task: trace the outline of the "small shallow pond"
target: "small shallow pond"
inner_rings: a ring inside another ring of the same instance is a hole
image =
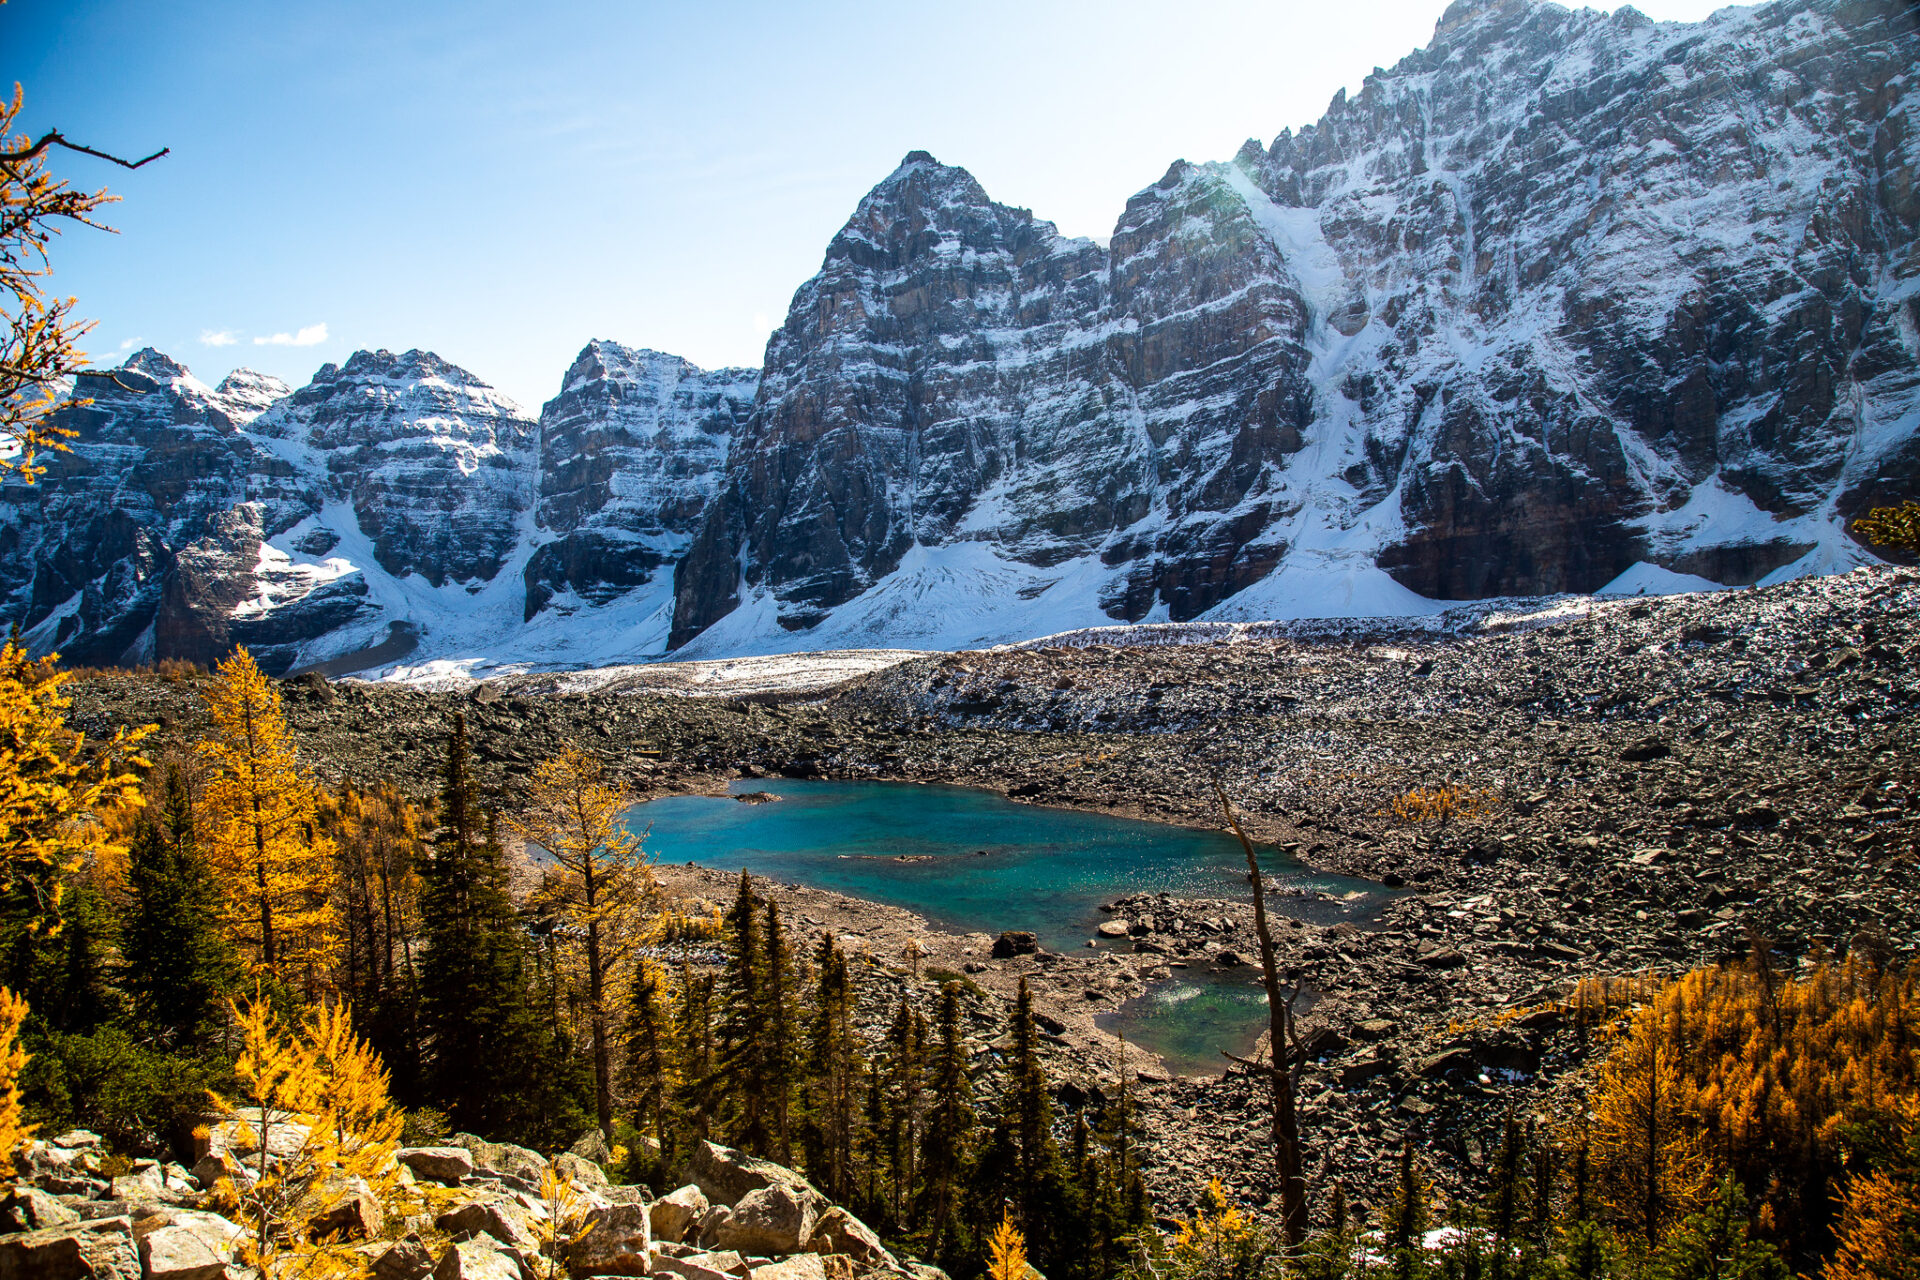
[[[781,798],[764,804],[701,796],[664,797],[634,808],[627,821],[635,831],[651,827],[646,848],[661,863],[687,862],[759,875],[904,907],[943,927],[966,932],[1032,931],[1049,950],[1081,948],[1104,917],[1099,904],[1133,893],[1165,891],[1181,897],[1242,898],[1248,893],[1241,849],[1231,835],[1015,802],[989,791],[955,786],[776,779],[733,783],[733,795],[765,791]],[[1102,1025],[1162,1054],[1175,1069],[1212,1072],[1222,1067],[1221,1048],[1244,1053],[1265,1023],[1265,1009],[1254,968],[1210,975],[1202,962],[1101,1019]],[[1278,850],[1261,850],[1278,913],[1318,923],[1369,916],[1391,895],[1371,882],[1313,874]]]

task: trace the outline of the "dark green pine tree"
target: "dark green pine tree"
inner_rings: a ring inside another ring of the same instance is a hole
[[[676,1156],[684,1146],[711,1135],[717,1110],[719,1078],[713,1011],[714,979],[711,974],[695,974],[683,954],[681,969],[681,1000],[675,1020],[678,1079],[671,1110],[678,1123],[665,1141],[666,1154]]]
[[[715,1103],[727,1127],[731,1145],[763,1157],[770,1155],[771,1137],[769,1118],[769,1041],[765,1024],[764,969],[749,875],[743,870],[734,908],[725,917],[731,931],[729,962],[725,972],[725,996],[719,1025]]]
[[[1527,1199],[1525,1180],[1526,1151],[1522,1128],[1510,1110],[1504,1123],[1502,1144],[1493,1169],[1493,1185],[1487,1200],[1487,1223],[1491,1229],[1493,1247],[1490,1258],[1489,1272],[1494,1280],[1504,1280],[1511,1269],[1516,1235],[1521,1223],[1521,1213]]]
[[[1138,1159],[1139,1141],[1137,1115],[1123,1043],[1118,1098],[1106,1109],[1094,1131],[1097,1142],[1093,1158],[1095,1178],[1088,1183],[1086,1213],[1091,1235],[1087,1248],[1086,1274],[1098,1276],[1112,1275],[1125,1268],[1132,1236],[1150,1221],[1150,1205]]]
[[[421,870],[425,952],[420,961],[421,1023],[426,1042],[426,1086],[433,1103],[444,1108],[457,1127],[496,1138],[528,1137],[530,1128],[546,1127],[551,1100],[534,1096],[548,1085],[539,1069],[548,1038],[531,1003],[526,963],[527,939],[507,890],[503,855],[497,840],[489,837],[471,772],[465,716],[454,715],[440,797],[439,828]]]
[[[854,1169],[856,1135],[860,1125],[861,1084],[865,1073],[860,1043],[853,1027],[854,993],[845,957],[830,932],[823,932],[815,957],[815,985],[805,1053],[801,1133],[801,1147],[808,1171],[834,1201],[849,1202],[855,1194]]]
[[[780,922],[777,903],[768,902],[764,934],[764,981],[762,993],[765,1052],[767,1125],[772,1158],[781,1164],[792,1165],[791,1115],[798,1074],[799,1060],[794,1011],[797,1000],[793,960],[787,936]]]
[[[671,1029],[666,1025],[659,974],[655,966],[642,960],[635,978],[624,1032],[625,1058],[620,1084],[629,1101],[632,1127],[664,1146],[668,1139],[665,1113],[671,1085],[671,1067],[667,1053]]]
[[[1012,1077],[1006,1108],[1015,1143],[1017,1188],[1014,1198],[1022,1221],[1026,1224],[1030,1250],[1037,1259],[1045,1257],[1041,1270],[1055,1264],[1055,1255],[1048,1252],[1047,1240],[1059,1238],[1056,1224],[1064,1207],[1064,1180],[1058,1147],[1053,1138],[1052,1099],[1038,1053],[1038,1032],[1033,1016],[1031,992],[1023,977],[1017,995],[1013,1029]]]
[[[885,1158],[888,1166],[887,1203],[890,1219],[904,1231],[909,1223],[909,1195],[914,1185],[924,1108],[925,1048],[928,1028],[924,1018],[909,1006],[904,995],[885,1037],[883,1113],[886,1138]]]
[[[924,1252],[952,1271],[976,1252],[961,1212],[961,1191],[967,1182],[976,1126],[957,982],[944,985],[937,1017],[937,1037],[928,1070],[931,1102],[926,1117],[919,1164],[921,1177],[914,1215],[924,1235]]]
[[[122,956],[125,963],[125,987],[132,999],[135,1016],[168,1048],[190,1049],[219,1018],[223,1000],[241,984],[242,970],[219,925],[220,887],[196,840],[191,797],[183,770],[176,763],[167,769],[160,815],[143,812],[136,827],[129,855],[129,901],[122,928]]]
[[[60,901],[60,930],[52,932],[36,927],[40,908],[23,895],[0,906],[0,985],[27,999],[34,1029],[65,1033],[86,1034],[119,1018],[124,1004],[109,978],[109,951],[115,923],[101,896],[89,886],[69,884]]]

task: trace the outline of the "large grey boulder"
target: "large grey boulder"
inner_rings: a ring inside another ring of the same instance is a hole
[[[694,1254],[683,1257],[666,1256],[655,1252],[653,1259],[653,1275],[658,1276],[669,1276],[681,1280],[738,1280],[734,1273],[714,1268],[706,1262],[710,1255]]]
[[[588,1160],[603,1166],[612,1161],[612,1152],[604,1135],[597,1129],[592,1129],[581,1137],[570,1149],[569,1154]]]
[[[461,1205],[440,1215],[435,1222],[436,1227],[458,1240],[470,1239],[485,1234],[500,1243],[528,1253],[539,1251],[539,1239],[533,1225],[535,1215],[521,1203],[503,1196],[491,1196]]]
[[[818,1254],[804,1253],[752,1268],[749,1274],[751,1280],[829,1280],[828,1270],[822,1258]]]
[[[835,1205],[820,1215],[807,1246],[813,1253],[848,1255],[864,1269],[879,1267],[897,1270],[898,1262],[873,1230],[843,1207]]]
[[[503,1248],[498,1240],[484,1234],[451,1244],[442,1255],[432,1273],[433,1280],[523,1280],[520,1258]]]
[[[732,1206],[751,1191],[775,1185],[785,1186],[797,1192],[806,1191],[823,1201],[824,1197],[801,1175],[776,1163],[706,1141],[702,1141],[696,1145],[689,1164],[689,1178],[713,1204]]]
[[[457,1185],[475,1170],[474,1154],[462,1146],[436,1146],[403,1148],[395,1152],[396,1159],[418,1177],[446,1185]]]
[[[608,1177],[600,1164],[570,1152],[563,1152],[553,1157],[552,1166],[556,1173],[571,1179],[576,1187],[605,1190],[610,1185]]]
[[[195,1164],[210,1156],[227,1156],[258,1173],[263,1139],[269,1166],[298,1154],[310,1140],[311,1132],[307,1126],[270,1113],[263,1119],[259,1109],[245,1108],[235,1115],[217,1119],[195,1132]]]
[[[141,1268],[130,1217],[120,1216],[0,1237],[0,1280],[141,1280]]]
[[[314,1238],[341,1241],[372,1239],[379,1235],[385,1222],[385,1208],[364,1179],[352,1178],[324,1188],[323,1209],[310,1219],[309,1228]]]
[[[673,1268],[690,1280],[713,1280],[717,1277],[729,1277],[735,1280],[743,1280],[749,1270],[746,1260],[738,1252],[729,1250],[712,1250],[691,1254],[672,1261]]]
[[[601,1276],[640,1276],[651,1274],[651,1227],[649,1210],[645,1206],[615,1205],[589,1212],[576,1239],[566,1247],[566,1260],[570,1274],[576,1277]]]
[[[82,1220],[78,1214],[44,1191],[30,1185],[23,1184],[14,1188],[0,1203],[0,1232],[22,1232],[76,1224]]]
[[[714,1241],[722,1247],[765,1256],[794,1254],[806,1248],[822,1210],[827,1207],[824,1198],[810,1187],[795,1188],[782,1183],[747,1191],[732,1208],[731,1216],[717,1228]]]
[[[532,1150],[511,1144],[489,1142],[470,1134],[461,1133],[449,1139],[447,1145],[464,1148],[470,1153],[477,1172],[515,1177],[525,1180],[537,1186],[549,1165],[547,1160]]]
[[[374,1280],[420,1280],[435,1270],[435,1259],[416,1233],[396,1241],[372,1259],[369,1271]]]
[[[216,1248],[200,1234],[184,1226],[165,1226],[149,1232],[139,1241],[138,1250],[143,1271],[148,1280],[223,1280],[230,1256]]]
[[[678,1242],[685,1241],[711,1206],[705,1194],[696,1186],[691,1184],[682,1187],[654,1202],[650,1211],[652,1231],[656,1239]]]

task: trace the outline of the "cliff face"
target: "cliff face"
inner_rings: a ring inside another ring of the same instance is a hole
[[[545,610],[607,605],[630,591],[670,579],[722,478],[732,437],[750,410],[759,373],[746,368],[705,371],[678,357],[595,340],[584,349],[567,372],[561,393],[542,408],[536,522],[551,538],[539,544],[526,563],[526,620]]]
[[[211,390],[166,356],[144,350],[110,375],[85,376],[58,421],[80,432],[35,487],[11,482],[0,496],[0,598],[33,645],[80,662],[215,661],[242,643],[271,671],[373,651],[395,660],[421,641],[460,657],[524,648],[528,655],[568,660],[594,644],[593,624],[620,615],[617,649],[658,652],[665,642],[667,574],[646,601],[643,589],[661,565],[677,562],[718,479],[731,431],[753,397],[753,371],[704,372],[677,358],[596,341],[584,351],[540,422],[468,372],[428,352],[358,352],[296,391],[244,369]],[[608,606],[575,635],[559,624],[578,609]]]
[[[10,475],[0,482],[0,592],[9,616],[45,648],[60,648],[72,662],[86,664],[149,661],[165,655],[155,636],[171,624],[160,615],[178,551],[213,534],[219,515],[247,501],[257,450],[241,429],[260,412],[260,399],[287,392],[277,381],[244,369],[211,389],[167,357],[149,348],[136,353],[111,376],[82,375],[73,396],[93,403],[60,409],[57,421],[76,433],[70,451],[42,454],[46,472],[30,487]]]
[[[1683,26],[1515,0],[1474,0],[1449,9],[1430,45],[1335,102],[1321,123],[1215,166],[1178,164],[1129,204],[1106,251],[990,201],[969,176],[917,152],[862,202],[769,345],[761,395],[713,512],[680,573],[676,641],[731,617],[701,649],[767,641],[782,629],[848,640],[895,629],[913,578],[947,577],[951,595],[994,596],[1039,625],[1099,611],[1114,620],[1381,610],[1433,599],[1597,589],[1638,563],[1728,584],[1855,563],[1842,521],[1920,480],[1920,255],[1914,114],[1907,74],[1920,52],[1912,8],[1894,2],[1774,4]],[[961,643],[975,618],[953,615],[925,633]]]
[[[0,490],[0,597],[34,642],[91,661],[217,656],[236,642],[267,648],[283,667],[418,636],[421,660],[591,663],[685,649],[689,656],[873,645],[968,646],[1106,622],[1410,613],[1485,595],[1743,583],[1842,569],[1868,558],[1844,530],[1860,509],[1920,492],[1920,138],[1910,68],[1920,64],[1920,16],[1902,0],[1787,0],[1682,26],[1525,0],[1461,0],[1423,48],[1334,102],[1320,122],[1215,164],[1178,163],[1128,202],[1108,244],[1065,237],[1029,212],[995,203],[970,175],[916,151],[862,200],[768,342],[764,370],[701,370],[674,356],[590,342],[535,421],[467,372],[426,353],[361,352],[294,392],[242,370],[212,390],[154,351],[78,388],[97,403],[62,413],[82,434],[38,487]]]

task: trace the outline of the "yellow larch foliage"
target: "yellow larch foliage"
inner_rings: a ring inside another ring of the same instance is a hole
[[[321,790],[298,764],[276,687],[243,647],[220,665],[204,693],[215,727],[198,748],[211,769],[200,811],[204,843],[226,893],[228,933],[256,972],[314,993],[324,984],[338,947],[338,929],[331,897],[334,875],[332,842],[323,834],[319,819]]]
[[[361,1186],[385,1207],[398,1197],[398,1167],[395,1158],[404,1116],[388,1099],[389,1076],[372,1048],[354,1035],[347,1006],[311,1006],[301,1026],[289,1032],[277,1025],[265,999],[232,1010],[244,1043],[234,1070],[245,1092],[239,1108],[216,1096],[218,1109],[240,1116],[248,1131],[242,1135],[252,1178],[224,1177],[214,1186],[215,1198],[247,1232],[243,1260],[269,1277],[328,1275],[359,1270],[347,1242],[326,1237],[314,1224]]]
[[[1823,1280],[1920,1280],[1920,1100],[1908,1100],[1896,1122],[1898,1154],[1894,1165],[1851,1178],[1840,1196],[1841,1215],[1836,1235],[1836,1249],[1823,1270]]]
[[[1169,1247],[1179,1275],[1237,1277],[1254,1274],[1270,1243],[1258,1220],[1232,1205],[1219,1178],[1208,1181],[1192,1219],[1182,1219]]]
[[[1910,499],[1896,507],[1875,508],[1853,522],[1854,532],[1871,545],[1909,554],[1920,553],[1920,502]]]
[[[71,702],[60,690],[67,677],[55,667],[56,658],[31,659],[24,648],[10,641],[0,648],[0,894],[22,905],[34,929],[57,930],[63,881],[90,860],[115,851],[111,825],[102,818],[116,808],[141,803],[138,777],[122,767],[148,764],[131,750],[153,727],[120,731],[103,751],[90,751],[84,734],[66,727],[64,715]]]
[[[988,1275],[991,1280],[1026,1280],[1030,1269],[1023,1233],[1013,1224],[1010,1213],[1005,1213],[989,1240],[989,1260]]]
[[[1455,820],[1467,820],[1487,816],[1498,804],[1498,794],[1490,789],[1477,789],[1449,784],[1430,788],[1416,787],[1394,798],[1390,806],[1391,815],[1400,821],[1411,824],[1430,824],[1443,828]]]
[[[62,221],[98,227],[90,215],[118,197],[73,189],[46,169],[48,135],[38,141],[13,132],[23,107],[22,87],[16,82],[10,102],[0,98],[0,248],[0,352],[0,444],[0,473],[10,473],[32,485],[45,468],[35,463],[38,450],[66,451],[74,430],[53,424],[49,415],[60,402],[64,380],[88,366],[77,342],[93,325],[72,317],[73,298],[48,297],[40,283],[51,271],[47,250]]]
[[[18,1080],[30,1057],[19,1044],[19,1033],[28,1012],[28,1003],[5,988],[0,988],[0,1175],[11,1173],[20,1148],[32,1137],[35,1127],[25,1123]]]
[[[1697,970],[1663,987],[1634,1015],[1628,1032],[1606,1063],[1593,1093],[1595,1174],[1604,1198],[1622,1219],[1644,1229],[1648,1168],[1658,1173],[1655,1202],[1668,1219],[1725,1173],[1737,1177],[1755,1201],[1758,1226],[1795,1250],[1818,1244],[1844,1171],[1846,1128],[1866,1117],[1899,1113],[1920,1097],[1920,969],[1882,971],[1851,958],[1844,964],[1819,963],[1798,980],[1755,964]],[[1658,1152],[1649,1164],[1646,1134],[1655,1134]]]
[[[627,786],[609,775],[597,758],[574,747],[536,767],[522,810],[508,819],[513,833],[543,851],[553,863],[540,892],[541,901],[583,938],[587,1007],[596,1086],[596,1116],[604,1132],[611,1132],[613,1107],[611,1059],[612,1009],[616,989],[624,978],[658,889],[640,839],[627,830],[620,819],[636,798]]]
[[[1713,1186],[1696,1117],[1697,1089],[1679,1068],[1680,1052],[1670,1041],[1673,1021],[1657,1003],[1635,1013],[1629,1033],[1606,1061],[1591,1103],[1593,1114],[1591,1136],[1600,1197],[1616,1221],[1652,1245],[1668,1227],[1703,1205]]]

